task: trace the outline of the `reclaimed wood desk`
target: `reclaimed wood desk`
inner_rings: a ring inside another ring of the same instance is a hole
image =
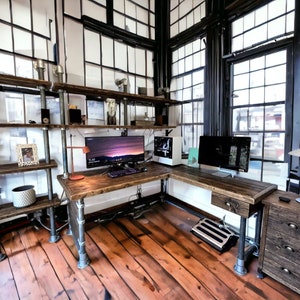
[[[58,180],[62,186],[69,200],[68,205],[70,227],[78,250],[79,256],[78,267],[83,268],[89,264],[89,259],[86,252],[85,245],[84,210],[84,199],[88,197],[145,183],[157,180],[161,180],[162,192],[167,190],[166,183],[167,179],[171,178],[212,191],[212,204],[216,205],[241,216],[237,261],[234,268],[237,273],[242,275],[247,272],[244,265],[247,254],[244,250],[245,246],[246,219],[255,212],[258,212],[256,241],[259,242],[262,216],[262,211],[261,200],[278,188],[276,185],[237,177],[230,177],[220,178],[198,169],[182,165],[174,167],[170,167],[155,163],[148,163],[147,166],[148,171],[127,176],[110,179],[106,174],[100,174],[99,170],[84,172],[85,178],[79,181],[72,181],[68,179],[64,179],[62,175],[58,175]]]

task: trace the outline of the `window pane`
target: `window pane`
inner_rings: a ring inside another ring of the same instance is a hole
[[[252,71],[262,69],[264,69],[265,65],[265,57],[263,56],[261,57],[260,57],[253,59],[250,60],[250,70]]]
[[[259,70],[261,71],[258,71],[250,73],[250,87],[252,87],[263,86],[264,84],[264,70]]]
[[[194,114],[193,115],[193,119],[195,123],[203,123],[204,121],[204,101],[198,101],[193,103],[193,110]]]
[[[102,59],[102,64],[109,67],[113,67],[114,65],[114,58],[113,53],[114,46],[113,39],[102,36],[101,38],[102,44],[101,43]]]
[[[242,90],[234,91],[232,96],[233,106],[245,105],[249,104],[249,90],[247,89]]]
[[[16,57],[18,58],[15,59],[16,63],[16,76],[24,77],[29,78],[34,78],[33,75],[33,67],[31,58],[30,60]],[[35,73],[37,77],[37,72],[35,72]]]
[[[265,91],[264,87],[259,87],[261,88],[254,88],[250,89],[250,97],[249,102],[250,104],[254,104],[263,103],[264,101],[264,91]]]
[[[114,46],[115,44],[114,51],[115,67],[118,69],[125,70],[123,71],[127,70],[127,54],[126,45],[123,44],[115,41]]]
[[[14,68],[14,60],[12,55],[8,55],[6,54],[0,53],[0,72],[11,75],[15,75]]]
[[[248,109],[246,108],[236,108],[238,109],[233,109],[232,118],[232,128],[233,132],[249,131],[247,130],[249,129],[248,122]]]
[[[11,30],[11,26],[10,26],[0,23],[0,37],[1,35],[0,42],[0,49],[1,49],[12,52],[13,51],[12,47],[12,43],[11,34],[12,36]]]
[[[234,75],[241,74],[248,72],[249,72],[249,62],[247,61],[243,62],[234,64],[233,69],[233,73]]]
[[[280,64],[285,64],[286,62],[286,51],[278,51],[280,52],[271,53],[273,54],[266,55],[266,67],[275,66],[279,65]]]
[[[279,160],[283,161],[284,157],[284,133],[267,133],[265,134],[264,145],[264,158],[268,160]]]
[[[267,85],[271,84],[282,83],[286,81],[286,66],[284,65],[280,65],[282,66],[278,66],[266,69],[266,83]]]
[[[280,17],[282,18],[275,19],[275,20],[270,22],[268,26],[268,37],[270,40],[270,38],[282,35],[285,33],[285,17]]]
[[[247,73],[248,74],[244,74],[235,76],[234,81],[234,90],[243,89],[249,87],[249,74]]]
[[[193,99],[197,99],[202,98],[203,100],[204,96],[204,84],[198,84],[200,85],[195,85],[193,88]],[[198,113],[203,113],[203,111],[202,111]]]
[[[270,130],[274,131],[279,130],[284,131],[285,129],[285,105],[281,104],[280,105],[268,106],[265,110],[266,117],[265,128],[266,130]]]
[[[48,60],[47,42],[47,40],[39,37],[38,36],[34,36],[34,57],[36,57],[40,59],[47,60]]]
[[[281,84],[279,85],[274,85],[266,87],[265,92],[265,101],[266,103],[270,102],[285,101],[286,97],[286,86],[285,84]]]
[[[91,62],[93,62],[99,64],[100,62],[100,39],[99,34],[88,30],[85,30],[84,32],[85,48],[85,60]]]
[[[260,131],[264,129],[264,107],[260,107],[253,107],[249,109],[249,131]]]
[[[21,54],[26,55],[32,57],[32,37],[30,33],[14,28],[13,32],[14,38],[14,44],[15,52]]]
[[[249,135],[251,138],[250,155],[252,158],[261,159],[262,157],[263,138],[263,133],[250,133]]]
[[[101,79],[101,68],[97,66],[88,64],[86,64],[86,85],[90,87],[94,87],[98,88],[102,86]]]
[[[25,28],[29,30],[31,29],[31,20],[30,5],[30,1],[28,0],[19,1],[17,0],[13,0],[12,3],[12,8],[13,24],[15,24],[23,28]]]

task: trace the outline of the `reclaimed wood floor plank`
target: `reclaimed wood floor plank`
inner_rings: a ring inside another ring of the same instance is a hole
[[[41,230],[36,233],[44,250],[48,255],[57,276],[64,287],[65,290],[68,295],[69,299],[83,300],[88,298],[84,289],[81,285],[76,274],[74,266],[75,264],[77,267],[77,260],[73,256],[69,255],[70,251],[65,245],[62,239],[55,243],[50,243],[47,241],[49,237],[49,233],[45,230]]]
[[[16,286],[18,293],[18,299],[49,299],[49,298],[44,291],[40,289],[39,283],[32,268],[26,252],[21,240],[19,232],[13,232],[10,239],[7,239],[4,244],[5,251],[9,258],[9,262],[11,266]]]
[[[16,286],[9,259],[4,259],[4,260],[0,262],[0,300],[6,300],[10,299],[13,300],[18,299],[18,294]],[[3,239],[3,245],[5,242],[5,236]]]
[[[127,218],[120,220],[124,223],[126,227],[130,227],[131,234],[140,240],[140,244],[147,253],[152,257],[177,281],[193,299],[215,299],[197,278],[196,278],[187,270],[171,255],[164,250],[157,242],[152,239],[146,234],[136,227],[132,226],[131,225]]]
[[[143,268],[151,278],[155,284],[155,288],[159,291],[160,297],[164,299],[190,299],[189,294],[180,286],[176,280],[169,275],[158,263],[158,262],[149,255],[147,253],[141,246],[139,242],[136,237],[131,238],[127,233],[121,225],[120,222],[112,222],[107,225],[107,229],[113,234],[115,238],[119,240],[120,242],[128,252]],[[176,295],[174,292],[176,289]]]
[[[86,247],[89,254],[89,257],[91,261],[90,265],[93,269],[102,282],[111,298],[117,300],[132,300],[137,299],[137,297],[126,283],[119,274],[118,272],[104,255],[96,244],[96,243],[90,236],[89,232],[87,232],[86,237]]]
[[[62,285],[58,279],[56,275],[55,271],[52,267],[51,262],[46,253],[41,246],[41,244],[36,235],[36,231],[32,227],[28,227],[20,231],[20,235],[22,243],[26,250],[27,255],[33,270],[40,289],[50,299],[66,299],[67,295]]]
[[[118,240],[103,226],[99,225],[98,227],[89,230],[89,234],[104,254],[106,256],[123,279],[135,294],[138,299],[161,299],[161,296],[159,292],[156,287],[156,284],[143,268],[126,250]]]

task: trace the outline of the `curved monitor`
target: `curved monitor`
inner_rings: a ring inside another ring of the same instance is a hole
[[[85,137],[85,144],[89,149],[91,151],[86,154],[86,168],[92,168],[102,166],[109,166],[141,162],[139,161],[144,161],[144,136],[100,136],[96,137]]]
[[[199,164],[217,167],[238,171],[248,172],[250,156],[250,151],[251,137],[224,136],[200,136],[199,143],[199,149],[198,162]]]

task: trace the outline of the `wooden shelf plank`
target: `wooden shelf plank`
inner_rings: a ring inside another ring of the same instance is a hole
[[[16,127],[21,128],[19,127],[26,128],[44,128],[48,129],[55,128],[90,128],[107,129],[111,128],[112,129],[123,129],[121,128],[128,129],[150,129],[159,130],[168,129],[172,129],[176,128],[176,125],[171,126],[167,125],[158,126],[156,125],[147,126],[125,125],[91,125],[75,124],[69,125],[51,124],[47,125],[43,124],[35,124],[13,123],[0,123],[0,128],[3,127],[9,128],[9,127],[13,128]]]
[[[1,205],[0,214],[0,220],[7,218],[12,217],[23,214],[27,214],[40,210],[51,207],[59,206],[61,203],[59,199],[58,198],[57,194],[54,194],[52,200],[48,200],[48,196],[44,196],[38,197],[35,203],[29,206],[23,207],[14,207],[12,202]]]
[[[161,98],[152,96],[148,96],[136,94],[120,92],[111,90],[94,88],[63,83],[54,83],[52,89],[54,91],[64,90],[69,93],[80,94],[88,96],[97,96],[101,99],[105,100],[106,98],[125,99],[132,101],[147,102],[164,105],[167,104],[176,104],[181,103],[176,100]]]
[[[36,88],[43,87],[48,90],[55,92],[64,91],[69,93],[80,94],[88,96],[94,96],[104,100],[107,98],[113,98],[117,99],[122,100],[126,99],[130,101],[158,104],[162,105],[177,104],[182,103],[176,100],[162,98],[158,97],[141,95],[137,94],[127,93],[116,91],[104,89],[95,88],[83,86],[64,83],[46,81],[15,76],[10,75],[0,74],[0,84],[15,86],[19,86],[32,88]]]
[[[0,83],[14,86],[20,86],[24,87],[37,88],[42,86],[46,88],[46,89],[50,89],[52,82],[47,81],[43,80],[32,79],[28,78],[15,76],[11,75],[0,74]]]
[[[38,165],[34,165],[19,167],[17,163],[3,164],[1,165],[0,172],[1,175],[6,174],[17,173],[22,172],[26,172],[39,170],[51,168],[56,168],[57,166],[57,164],[55,160],[51,160],[50,163],[46,163],[46,161],[44,160],[40,160]]]

